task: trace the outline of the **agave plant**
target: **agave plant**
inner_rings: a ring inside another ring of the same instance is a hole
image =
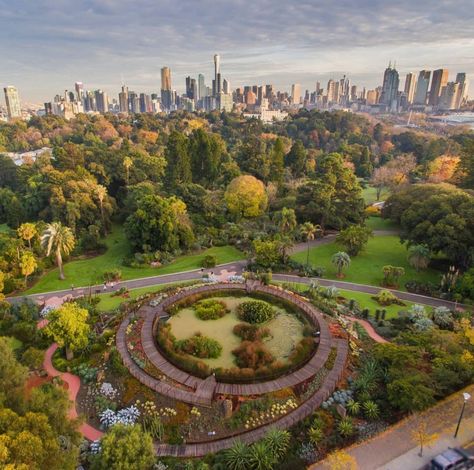
[[[346,404],[346,408],[350,414],[354,416],[359,414],[361,409],[360,403],[352,399],[350,399]]]
[[[365,416],[369,419],[374,420],[378,418],[380,413],[379,414],[379,409],[378,405],[374,402],[370,400],[363,403],[363,409]]]

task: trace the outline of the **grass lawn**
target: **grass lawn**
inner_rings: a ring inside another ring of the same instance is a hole
[[[367,218],[366,221],[365,225],[373,230],[397,230],[400,228],[397,224],[392,221],[388,219],[383,219],[380,217],[373,216]]]
[[[376,202],[377,202],[376,193],[376,188],[371,186],[367,186],[367,187],[362,189],[362,197],[363,197],[366,204],[366,205],[370,205]],[[388,190],[387,189],[383,189],[380,196],[380,201],[384,201],[389,195],[390,194]]]
[[[66,279],[62,281],[58,279],[58,272],[57,268],[48,272],[31,288],[24,293],[31,294],[65,289],[69,289],[72,284],[77,287],[103,283],[103,272],[118,269],[122,272],[122,280],[128,280],[185,271],[200,268],[203,258],[207,255],[216,255],[217,263],[221,264],[246,258],[244,254],[232,246],[212,247],[201,252],[178,257],[170,264],[157,268],[148,267],[140,268],[127,267],[122,265],[122,261],[129,252],[129,246],[122,228],[117,226],[106,239],[107,250],[104,254],[91,258],[68,262],[64,266]]]
[[[347,290],[338,289],[340,296],[350,300],[352,299],[358,302],[359,306],[363,309],[368,308],[371,317],[374,317],[377,309],[386,309],[386,320],[397,316],[399,311],[408,309],[415,303],[404,301],[405,306],[398,305],[384,306],[386,307],[381,306],[373,299],[371,294]],[[303,292],[308,289],[308,285],[301,283],[289,283],[293,289]],[[431,312],[433,307],[425,305],[426,312]],[[274,284],[280,285],[286,283],[275,281]]]
[[[406,247],[400,243],[398,236],[390,235],[386,236],[377,236],[370,239],[363,252],[352,258],[350,266],[345,271],[345,277],[340,280],[369,285],[379,286],[383,278],[382,269],[384,265],[390,265],[404,267],[406,273],[400,280],[399,290],[405,290],[404,284],[409,280],[430,281],[436,283],[439,279],[440,273],[431,269],[418,272],[408,264]],[[334,242],[316,247],[310,249],[310,263],[314,266],[320,266],[325,268],[325,278],[336,279],[336,270],[331,261],[332,255],[339,251],[345,251],[342,246]],[[306,250],[293,255],[292,258],[301,263],[306,263]]]

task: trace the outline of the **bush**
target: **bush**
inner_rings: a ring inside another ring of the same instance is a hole
[[[212,268],[216,266],[217,264],[217,257],[214,255],[206,255],[203,260],[202,263],[202,267],[207,268]]]
[[[268,328],[260,327],[256,325],[251,324],[251,325],[244,323],[240,323],[235,325],[233,329],[233,333],[238,336],[244,341],[253,341],[260,340],[270,335],[270,332]]]
[[[220,343],[212,338],[208,338],[198,333],[189,338],[184,340],[176,341],[175,346],[176,350],[201,358],[218,358],[222,352],[222,347]]]
[[[193,308],[194,308],[197,317],[202,320],[215,320],[221,318],[230,311],[224,301],[212,299],[203,299],[196,303]]]
[[[252,324],[259,323],[263,323],[268,321],[275,317],[275,311],[270,304],[264,301],[258,300],[250,300],[252,301],[247,301],[240,304],[237,311],[239,318],[244,321]]]
[[[114,269],[116,270],[108,271],[104,272],[103,274],[104,282],[115,282],[120,281],[122,274],[120,270],[118,269]]]
[[[239,367],[244,368],[258,369],[259,367],[270,365],[274,360],[273,356],[263,344],[259,341],[249,342],[251,341],[243,341],[240,346],[231,352],[236,356],[236,362]]]
[[[380,304],[378,305],[387,306],[394,304],[401,305],[407,305],[399,299],[391,292],[387,290],[381,290],[377,295],[372,297],[372,298]]]
[[[29,347],[22,355],[21,362],[26,365],[29,369],[33,370],[37,370],[41,368],[43,363],[44,357],[44,351],[33,347]]]

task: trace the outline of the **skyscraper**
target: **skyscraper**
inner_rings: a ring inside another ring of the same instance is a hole
[[[214,95],[218,95],[221,91],[220,86],[221,85],[220,80],[220,55],[216,54],[214,56],[214,64],[215,68],[214,79]]]
[[[415,74],[410,72],[406,75],[404,91],[406,95],[407,101],[410,104],[412,104],[414,100],[416,85],[416,76]]]
[[[15,86],[8,86],[4,88],[5,99],[7,108],[8,117],[9,119],[20,118],[21,116],[21,108],[19,96],[18,91]]]
[[[399,80],[399,75],[397,70],[389,64],[387,68],[384,73],[384,76],[382,88],[382,93],[380,99],[380,103],[385,104],[390,111],[396,111],[397,107],[398,98]]]
[[[224,79],[223,82],[223,93],[226,94],[230,94],[231,90],[230,83],[230,81],[226,79]]]
[[[109,112],[108,111],[108,104],[109,106],[108,100],[107,93],[101,90],[96,90],[95,93],[96,108],[98,112],[103,113]]]
[[[199,99],[203,99],[206,96],[207,92],[205,82],[205,78],[203,74],[199,74],[198,77],[198,87]]]
[[[336,84],[334,80],[332,79],[331,78],[328,82],[327,87],[327,99],[328,103],[330,103],[336,101],[336,93],[335,86]]]
[[[161,90],[171,90],[171,71],[169,67],[163,67],[161,70]]]
[[[122,85],[121,91],[119,94],[119,109],[121,113],[128,113],[129,109],[128,94],[128,89],[129,88],[124,85]]]
[[[414,99],[414,104],[419,105],[426,105],[428,89],[431,75],[431,71],[423,70],[419,72]]]
[[[429,104],[432,106],[437,106],[441,92],[443,87],[447,85],[449,73],[447,69],[438,69],[433,72],[432,82],[429,94]]]
[[[438,101],[437,105],[439,109],[448,110],[455,109],[456,105],[456,98],[458,97],[460,84],[453,82],[448,82],[442,89]]]
[[[291,100],[293,104],[300,104],[301,96],[301,85],[299,84],[292,84],[291,91]]]
[[[171,85],[171,71],[169,67],[163,67],[161,70],[161,102],[164,109],[169,111],[174,103],[172,90]]]
[[[455,109],[459,109],[463,104],[466,100],[467,102],[468,92],[469,82],[467,78],[466,73],[462,72],[461,73],[457,73],[456,77],[456,81],[459,85],[458,94],[456,99],[455,108]]]

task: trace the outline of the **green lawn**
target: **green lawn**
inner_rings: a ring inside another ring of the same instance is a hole
[[[397,317],[399,311],[408,309],[415,303],[404,301],[405,306],[395,305],[384,307],[380,306],[372,297],[372,294],[365,293],[341,289],[338,289],[340,296],[350,300],[352,299],[358,302],[359,306],[363,309],[368,308],[371,317],[374,317],[376,309],[386,309],[386,319]],[[292,289],[302,292],[306,291],[308,288],[308,284],[298,283],[289,283]],[[431,306],[425,305],[426,311],[431,312],[432,308]],[[274,284],[280,285],[284,283],[275,280]]]
[[[351,265],[345,270],[345,277],[340,280],[363,284],[379,286],[383,278],[382,269],[384,265],[391,265],[404,267],[405,275],[401,277],[399,289],[405,290],[404,284],[409,280],[414,280],[438,282],[440,273],[431,269],[418,272],[408,264],[406,247],[400,243],[398,236],[388,235],[390,236],[377,236],[370,239],[363,252],[352,258]],[[310,263],[314,266],[321,266],[326,269],[324,278],[336,279],[336,271],[331,262],[332,255],[339,251],[345,251],[342,246],[334,242],[310,249]],[[306,263],[306,250],[293,255],[292,258],[302,263]]]
[[[392,221],[388,219],[382,219],[381,217],[373,216],[367,218],[365,225],[373,230],[397,230],[400,228],[397,224]]]
[[[216,255],[218,264],[222,264],[237,260],[244,259],[245,255],[233,246],[213,247],[200,252],[179,257],[170,264],[157,268],[148,267],[140,268],[134,268],[123,266],[122,261],[129,252],[129,246],[124,233],[120,227],[116,227],[112,233],[105,240],[108,249],[105,253],[96,257],[69,262],[64,265],[66,280],[58,280],[58,270],[54,269],[45,274],[34,286],[24,293],[29,294],[39,293],[65,289],[69,289],[72,284],[77,287],[93,284],[100,284],[103,280],[103,272],[118,269],[122,271],[122,280],[128,280],[185,271],[199,268],[205,255]]]
[[[98,310],[103,311],[109,311],[114,309],[120,306],[120,304],[126,301],[135,299],[139,296],[145,294],[158,292],[170,286],[177,285],[185,286],[193,283],[195,281],[188,281],[190,282],[171,283],[132,289],[129,292],[129,297],[125,298],[121,296],[113,296],[109,293],[103,294],[99,294],[98,296],[100,300],[97,306]]]
[[[377,202],[376,193],[376,188],[371,186],[367,186],[367,187],[362,189],[362,197],[363,197],[366,204],[366,205],[370,205],[376,202]],[[381,201],[385,200],[385,198],[389,196],[389,192],[387,189],[383,189],[381,193],[379,201],[380,200]]]

